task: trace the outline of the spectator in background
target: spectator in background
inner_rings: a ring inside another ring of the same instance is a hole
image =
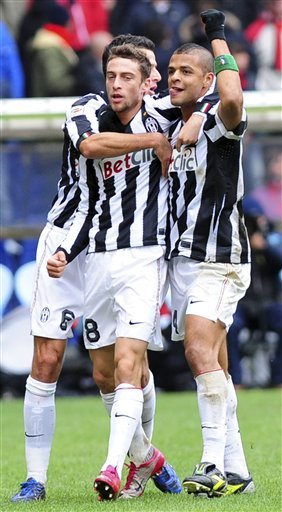
[[[245,32],[247,38],[253,46],[257,56],[258,62],[258,72],[256,82],[256,89],[261,90],[266,89],[277,90],[281,90],[282,80],[282,0],[266,0],[264,3],[265,8],[260,14],[256,20],[248,26]]]
[[[244,90],[254,90],[257,71],[256,58],[252,46],[248,42],[241,31],[235,32],[229,35],[228,43],[231,51],[237,63],[239,70],[239,74],[243,91]]]
[[[229,11],[236,15],[240,20],[242,24],[243,29],[251,23],[257,16],[261,9],[261,4],[262,0],[222,0],[222,9]]]
[[[104,0],[89,0],[86,2],[82,0],[26,0],[26,10],[20,21],[18,31],[18,42],[22,61],[27,79],[26,84],[26,96],[33,96],[32,87],[31,71],[30,50],[29,48],[31,39],[34,37],[36,32],[45,24],[49,22],[49,12],[52,5],[57,5],[65,9],[68,13],[71,24],[72,41],[71,46],[77,52],[83,52],[88,46],[90,42],[90,34],[99,31],[108,31],[108,12]]]
[[[253,331],[258,330],[260,335],[260,341],[266,344],[266,334],[269,330],[277,334],[277,342],[273,356],[270,362],[270,369],[271,379],[269,383],[274,386],[282,386],[282,318],[281,281],[279,274],[282,268],[281,237],[279,244],[273,243],[273,231],[270,223],[262,207],[258,201],[250,196],[246,196],[243,204],[246,223],[249,235],[252,252],[251,284],[244,298],[240,301],[234,317],[234,322],[228,333],[229,371],[236,386],[242,386],[241,352],[239,340],[240,331],[247,326],[250,332],[250,338]]]
[[[53,0],[34,0],[28,4],[26,1],[27,6],[24,14],[20,21],[18,29],[18,45],[26,80],[25,96],[30,97],[31,95],[31,64],[29,50],[29,45],[36,32],[48,21],[48,8],[56,2]]]
[[[107,2],[103,0],[57,0],[55,1],[67,9],[71,19],[74,35],[74,46],[77,51],[81,51],[88,47],[92,33],[99,31],[107,31],[109,30]]]
[[[183,18],[179,28],[179,32],[182,43],[191,42],[201,45],[210,50],[210,45],[206,37],[203,24],[200,17],[200,13],[210,9],[220,9],[221,0],[198,0],[194,8],[194,13],[185,18]],[[240,33],[242,28],[240,20],[232,13],[228,11],[223,11],[226,17],[225,26],[225,31],[228,42],[230,34],[236,33]]]
[[[88,49],[80,55],[79,63],[77,69],[77,74],[76,95],[85,95],[90,92],[98,92],[105,89],[105,80],[102,68],[102,57],[104,49],[113,39],[112,35],[109,32],[99,31],[92,34],[91,37]]]
[[[1,98],[20,98],[24,96],[24,74],[18,49],[16,42],[10,31],[4,22],[0,20],[1,45],[0,46],[0,78]]]
[[[47,10],[47,22],[35,34],[30,43],[29,55],[31,63],[31,82],[30,80],[31,94],[34,97],[42,97],[71,96],[75,94],[75,77],[76,67],[78,63],[78,57],[73,48],[73,36],[70,30],[70,18],[67,10],[63,7],[56,4],[51,4]]]
[[[26,0],[0,0],[0,19],[4,21],[9,28],[15,38],[17,38],[18,27],[21,20],[26,10]]]
[[[251,196],[259,202],[264,211],[267,218],[276,232],[282,232],[282,149],[277,149],[276,151],[272,149],[272,155],[266,171],[266,183],[263,185],[256,188],[251,191]]]
[[[115,0],[103,0],[106,6],[108,11],[109,23],[109,29],[113,36],[116,36],[122,33],[126,33],[127,31],[131,32],[131,28],[129,31],[131,15],[131,9],[133,5],[132,0],[125,0],[121,1]]]
[[[23,70],[16,42],[12,34],[9,30],[5,23],[1,19],[0,24],[1,43],[0,48],[0,88],[1,98],[20,98],[24,96],[24,86],[25,82]],[[17,161],[19,152],[19,142],[9,141],[3,144],[1,155],[1,175],[0,198],[0,224],[5,226],[11,223],[13,216],[13,209],[12,192],[14,185],[11,184],[11,175],[13,180],[17,171],[14,167],[13,162]]]
[[[252,306],[253,317],[250,318],[253,324],[259,328],[263,335],[269,330],[275,332],[278,336],[278,342],[273,360],[271,362],[271,385],[282,385],[282,283],[281,279],[282,261],[282,150],[272,148],[269,162],[267,166],[265,184],[253,189],[250,193],[250,199],[257,208],[257,229],[255,234],[252,238],[253,242],[253,276],[251,290],[253,294],[249,302]],[[255,207],[252,211],[252,223],[249,227],[250,231],[254,231],[255,217]],[[264,217],[259,216],[259,212],[263,213]]]

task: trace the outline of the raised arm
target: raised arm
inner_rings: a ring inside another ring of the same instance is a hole
[[[241,121],[243,105],[243,94],[239,75],[238,71],[238,67],[234,58],[231,54],[227,44],[224,32],[224,25],[225,17],[223,13],[214,9],[210,9],[201,13],[201,17],[205,25],[206,34],[210,42],[215,59],[214,63],[215,67],[215,73],[217,77],[217,86],[220,99],[219,114],[221,119],[228,130],[234,130]]]

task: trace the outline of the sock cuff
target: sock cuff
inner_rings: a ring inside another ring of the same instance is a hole
[[[54,393],[55,395],[57,382],[51,383],[46,383],[38,381],[29,375],[26,382],[26,390],[28,391],[32,394],[43,397],[47,397],[53,395]]]
[[[120,384],[115,388],[115,392],[121,390],[140,390],[142,389],[131,384],[126,383],[122,383]]]
[[[108,403],[113,403],[114,398],[115,394],[115,391],[108,393],[104,393],[100,391],[100,395],[103,401],[103,402]]]
[[[133,400],[136,401],[144,403],[144,398],[143,391],[141,388],[125,383],[120,383],[122,384],[118,385],[115,391],[115,396],[114,403],[115,403],[119,400],[123,400],[125,399],[129,401]]]
[[[202,393],[206,393],[206,392],[222,390],[227,396],[227,380],[224,372],[221,368],[221,370],[217,370],[204,373],[201,374],[196,377],[195,378],[197,385],[198,391]]]
[[[100,395],[104,406],[109,416],[111,415],[111,411],[114,401],[115,396],[115,392],[106,393],[102,393],[100,390]]]

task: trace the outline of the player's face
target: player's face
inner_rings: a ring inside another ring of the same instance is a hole
[[[142,79],[138,61],[117,57],[109,61],[107,66],[106,81],[106,87],[109,100],[111,107],[119,116],[122,122],[127,123],[135,114],[141,106],[143,97],[149,82],[149,79],[142,83]]]
[[[213,78],[213,73],[204,73],[200,64],[200,57],[198,53],[191,53],[189,54],[176,54],[171,57],[168,68],[168,84],[171,101],[173,105],[188,109],[194,106],[196,102],[206,91],[210,85]]]
[[[154,94],[161,79],[161,76],[157,68],[157,64],[155,55],[153,51],[148,49],[144,49],[140,48],[141,51],[145,54],[149,61],[151,65],[151,69],[150,80],[149,90],[146,92],[151,95],[153,95]]]

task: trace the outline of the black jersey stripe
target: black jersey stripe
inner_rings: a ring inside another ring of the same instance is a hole
[[[123,219],[119,225],[117,241],[117,249],[121,248],[130,247],[130,240],[131,236],[130,230],[132,225],[134,221],[134,216],[136,208],[136,197],[137,179],[140,173],[140,171],[138,167],[132,169],[127,173],[125,177],[126,187],[121,194],[121,207]]]
[[[157,236],[158,232],[158,197],[160,190],[160,182],[158,178],[160,171],[160,166],[158,162],[154,161],[150,164],[149,171],[149,180],[148,191],[147,204],[144,209],[143,222],[143,245],[153,245],[158,244]]]

